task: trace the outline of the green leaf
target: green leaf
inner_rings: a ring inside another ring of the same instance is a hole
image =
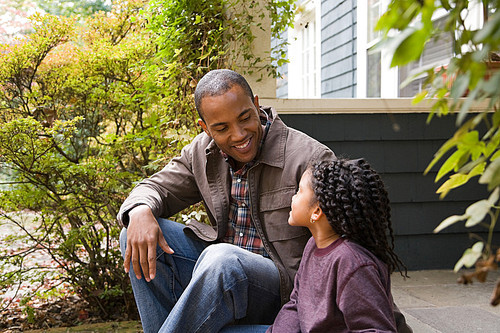
[[[424,174],[427,174],[434,165],[451,149],[455,146],[456,146],[460,138],[458,132],[453,136],[453,137],[449,139],[442,145],[438,151],[434,156],[433,160],[431,161],[427,167],[424,172]]]
[[[457,150],[445,161],[439,170],[435,178],[435,182],[439,181],[443,176],[458,166],[458,162],[460,161],[463,156],[463,155],[467,153],[467,151],[463,150]]]
[[[466,210],[465,215],[469,217],[468,218],[465,224],[466,227],[471,227],[476,225],[480,223],[488,213],[489,212],[491,207],[491,203],[487,200],[481,200],[469,206]]]
[[[463,141],[463,136],[468,134],[470,129],[475,127],[477,121],[475,116],[475,118],[469,120],[460,127],[455,133],[452,138],[448,139],[439,149],[434,156],[433,160],[429,164],[423,174],[427,174],[434,165],[451,149],[459,144],[459,142]]]
[[[475,100],[479,92],[480,91],[476,88],[471,91],[468,96],[464,103],[463,103],[461,107],[456,121],[457,125],[462,123],[464,121],[471,106]]]
[[[479,158],[483,152],[485,147],[485,143],[479,140],[479,132],[474,130],[469,132],[462,136],[457,145],[458,150],[463,150],[471,154],[472,161]],[[460,164],[459,162],[459,166],[461,166]],[[468,156],[465,157],[468,158]],[[461,161],[464,162],[466,161]]]
[[[451,175],[449,179],[439,187],[436,193],[441,194],[441,198],[445,197],[448,192],[452,189],[460,186],[466,183],[468,179],[467,175],[463,174],[453,174],[455,175]]]
[[[468,217],[464,214],[465,215],[453,215],[449,217],[444,220],[435,228],[433,232],[436,233],[437,233],[450,226],[458,222],[463,220]]]
[[[483,153],[485,157],[489,157],[493,152],[497,150],[500,144],[500,129],[497,129],[494,135],[493,136],[487,144],[484,149],[484,153]]]
[[[479,181],[480,184],[488,184],[488,190],[490,191],[496,187],[500,185],[500,158],[497,158],[494,160],[488,165],[483,174],[480,178]]]
[[[457,272],[464,266],[468,268],[472,267],[482,255],[482,251],[484,247],[484,243],[482,242],[476,242],[472,247],[465,250],[464,253],[460,259],[459,259],[454,268],[454,272]]]
[[[466,145],[476,145],[479,140],[479,135],[478,131],[471,131],[462,136],[462,137],[459,143],[459,144]]]
[[[490,160],[492,161],[500,157],[500,150],[498,150],[492,155]]]
[[[420,3],[415,1],[407,1],[403,2],[390,2],[388,9],[382,16],[379,20],[374,30],[382,30],[387,33],[390,28],[401,30],[408,26],[419,13],[421,8]]]
[[[480,83],[481,83],[481,87],[487,95],[492,97],[497,96],[498,98],[498,91],[500,83],[500,75],[499,73],[495,73],[495,75],[494,75],[487,80],[483,79]]]
[[[471,74],[467,73],[463,75],[458,75],[455,81],[454,82],[450,92],[450,96],[454,99],[456,100],[464,95],[465,92],[469,85],[470,77],[470,75]]]
[[[496,204],[500,196],[500,188],[497,187],[490,195],[488,199],[488,200],[492,207],[493,206]]]
[[[466,174],[455,174],[451,175],[447,181],[440,186],[436,193],[441,194],[439,198],[444,198],[448,193],[451,189],[456,188],[463,185],[468,182],[468,180],[475,176],[482,174],[484,170],[485,165],[484,163],[478,165],[472,169],[470,173]]]
[[[499,127],[500,125],[500,109],[495,111],[492,117],[493,125],[495,127]]]
[[[416,95],[412,101],[413,106],[414,105],[419,103],[427,96],[428,92],[427,90],[422,90],[421,92]]]
[[[475,160],[473,160],[469,162],[458,170],[457,173],[466,174],[470,173],[474,168],[483,163],[484,163],[484,166],[486,166],[486,160],[487,158],[483,156],[481,156],[481,157]]]
[[[428,36],[424,29],[414,31],[399,44],[394,53],[391,63],[391,67],[400,66],[404,65],[414,60],[418,60],[423,50]]]
[[[437,233],[446,228],[460,221],[467,219],[465,225],[467,227],[471,227],[481,222],[489,211],[490,211],[491,207],[495,205],[499,198],[500,193],[500,189],[496,188],[491,194],[487,200],[481,200],[469,206],[466,210],[465,214],[461,215],[454,215],[447,218],[441,222],[439,226],[435,228],[434,233]]]

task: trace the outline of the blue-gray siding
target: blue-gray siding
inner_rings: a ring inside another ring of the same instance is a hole
[[[357,0],[351,0],[335,1],[329,0],[322,0],[321,6],[321,98],[327,98],[356,97],[357,45],[357,20],[356,16],[357,10]],[[282,77],[277,82],[276,98],[288,98],[288,65],[277,68]],[[282,40],[286,40],[288,34],[282,34]]]
[[[424,177],[423,172],[437,150],[455,131],[454,119],[450,117],[436,118],[426,125],[427,114],[418,114],[355,114],[323,115],[318,114],[298,115],[284,114],[280,116],[289,126],[296,128],[312,136],[329,146],[337,155],[352,158],[365,157],[381,175],[388,189],[392,210],[392,221],[396,238],[396,251],[410,269],[452,269],[466,248],[477,240],[469,238],[469,232],[473,231],[485,237],[484,228],[467,229],[460,223],[437,234],[433,234],[434,228],[446,217],[456,214],[463,214],[468,205],[487,196],[487,190],[474,179],[464,187],[454,190],[441,201],[435,191],[443,181],[438,184],[434,183],[437,167]],[[495,237],[498,245],[498,233]]]
[[[356,18],[357,6],[356,0],[333,1],[329,0],[323,0],[321,4],[321,97],[325,98],[356,97],[356,60],[357,50],[356,46],[357,36],[357,20]]]

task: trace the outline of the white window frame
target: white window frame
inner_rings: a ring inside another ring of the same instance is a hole
[[[290,61],[288,65],[288,98],[321,98],[321,31],[320,0],[307,0],[298,5],[298,10],[295,18],[294,27],[289,29],[288,34],[288,54]],[[314,54],[313,59],[304,59],[304,53],[303,38],[304,32],[313,37],[313,41],[309,50]],[[304,29],[314,29],[307,31]],[[304,66],[308,67],[306,70]]]
[[[358,32],[357,41],[357,96],[360,98],[367,98],[367,52],[378,42],[378,38],[368,42],[368,1],[359,1],[357,8],[357,34]],[[391,68],[390,65],[392,54],[387,50],[381,49],[381,82],[384,84],[381,84],[380,98],[394,98],[398,96],[398,72],[397,68]],[[382,13],[386,10],[390,0],[380,0],[381,3]]]
[[[378,40],[368,41],[368,1],[359,1],[357,8],[357,22],[358,26],[357,47],[357,96],[360,98],[367,98],[367,52],[371,47],[375,45]],[[381,86],[381,98],[396,98],[399,96],[398,71],[397,67],[391,68],[390,64],[393,54],[386,49],[381,49],[381,82],[384,82]],[[472,1],[470,5],[466,20],[470,27],[480,27],[483,23],[482,11],[479,3]],[[438,9],[433,16],[434,21],[448,14],[444,9]],[[382,12],[386,10],[390,0],[381,0]],[[436,66],[440,65],[436,62]]]

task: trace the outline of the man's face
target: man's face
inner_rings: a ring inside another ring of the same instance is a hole
[[[258,111],[259,107],[257,95],[253,101],[239,85],[235,85],[224,94],[217,96],[207,96],[202,99],[201,104],[201,112],[205,121],[200,120],[199,123],[207,135],[213,138],[218,147],[225,153],[233,158],[237,163],[238,169],[255,158],[257,154],[263,133],[263,129],[260,120]]]

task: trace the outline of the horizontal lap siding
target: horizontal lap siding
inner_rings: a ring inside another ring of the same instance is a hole
[[[345,0],[341,1],[322,1],[321,6],[321,97],[326,98],[356,97],[355,89],[356,83],[356,38],[357,40],[356,4],[356,0]]]
[[[483,227],[465,228],[461,222],[434,235],[433,230],[446,217],[457,214],[461,215],[471,203],[484,198],[488,195],[485,186],[477,185],[477,177],[461,188],[453,190],[441,201],[435,191],[444,181],[434,182],[438,167],[432,168],[428,175],[422,175],[437,149],[455,132],[454,117],[435,118],[426,126],[427,114],[414,114],[293,114],[285,114],[279,115],[288,126],[301,130],[329,146],[337,155],[350,158],[365,158],[381,175],[387,188],[391,202],[393,227],[396,237],[396,251],[410,269],[451,269],[466,248],[477,240],[468,238],[471,231],[484,236]]]

